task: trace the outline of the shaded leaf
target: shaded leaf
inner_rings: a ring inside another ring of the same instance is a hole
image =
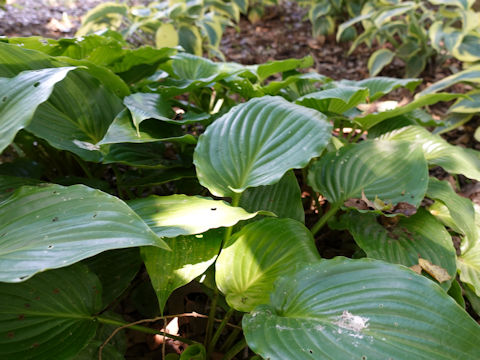
[[[0,312],[0,356],[5,359],[69,359],[76,355],[94,337],[98,324],[92,316],[101,310],[101,285],[98,279],[86,266],[79,264],[73,266],[40,274],[25,282],[17,284],[10,284],[0,283],[0,295],[2,299],[2,305]]]

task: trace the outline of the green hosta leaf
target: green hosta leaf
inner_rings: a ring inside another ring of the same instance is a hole
[[[19,177],[14,176],[0,175],[0,201],[9,196],[18,188],[25,185],[37,185],[43,181],[34,179]]]
[[[163,141],[172,141],[190,144],[196,144],[196,138],[189,134],[183,134],[181,127],[167,122],[155,119],[144,120],[139,125],[137,130],[128,111],[124,108],[115,118],[109,127],[103,139],[97,143],[97,145],[125,143],[145,143]]]
[[[365,88],[346,86],[340,85],[342,86],[308,94],[301,97],[295,101],[297,104],[312,108],[324,113],[343,114],[343,113],[361,103],[365,102],[367,97],[369,94],[369,90]]]
[[[362,117],[357,117],[353,120],[360,125],[365,129],[368,129],[377,124],[383,121],[412,111],[416,109],[443,101],[449,101],[457,98],[462,95],[457,94],[443,93],[436,94],[428,94],[417,98],[411,102],[406,105],[400,107],[396,107],[395,109],[372,114],[368,114]]]
[[[368,68],[370,76],[374,76],[378,74],[382,69],[392,61],[396,54],[387,49],[379,49],[373,53],[370,57],[368,61]]]
[[[64,79],[70,70],[76,69],[73,67],[62,67],[30,71],[25,71],[12,78],[0,78],[0,130],[2,134],[0,141],[0,152],[2,152],[13,140],[17,132],[27,126],[31,121],[38,106],[49,98],[56,84]]]
[[[406,67],[405,76],[410,77],[416,77],[420,75],[425,68],[427,63],[428,57],[427,55],[415,54],[408,58],[406,62]]]
[[[94,337],[98,324],[92,316],[101,310],[101,285],[98,279],[85,265],[76,264],[70,267],[40,274],[25,282],[18,284],[10,284],[0,283],[0,296],[2,300],[0,313],[0,357],[7,359],[69,359],[75,356]]]
[[[132,200],[128,202],[129,206],[147,223],[158,236],[167,237],[174,237],[181,235],[199,234],[209,229],[221,227],[227,227],[232,226],[239,221],[250,219],[256,216],[259,212],[250,213],[239,207],[234,207],[224,201],[216,200],[198,196],[189,196],[181,194],[180,195],[160,196],[153,195],[146,198]]]
[[[418,97],[422,97],[426,94],[434,93],[440,91],[453,85],[457,83],[463,82],[474,83],[480,83],[480,66],[477,65],[444,78],[428,87],[421,92],[416,95]]]
[[[330,152],[326,154],[317,162],[313,164],[308,175],[308,181],[311,186],[326,197],[328,201],[337,206],[342,205],[348,198],[361,198],[363,192],[369,200],[373,201],[377,197],[385,203],[394,205],[400,202],[406,202],[418,207],[426,192],[428,181],[428,168],[421,148],[406,142],[380,141],[365,141],[358,144],[347,145],[335,152]]]
[[[285,79],[278,81],[271,81],[266,85],[261,88],[264,93],[270,95],[276,95],[283,89],[290,93],[296,90],[303,90],[303,87],[308,88],[310,87],[314,89],[307,92],[317,91],[314,85],[316,83],[323,84],[331,81],[331,79],[323,75],[319,74],[315,72],[310,72],[306,73],[297,74],[289,76]],[[302,91],[296,91],[295,96],[288,97],[294,100],[300,96],[301,96]]]
[[[352,212],[342,217],[342,222],[353,236],[358,245],[364,250],[368,257],[404,265],[408,267],[418,264],[419,257],[425,259],[447,271],[451,279],[440,284],[447,291],[456,273],[456,254],[451,237],[443,225],[436,221],[436,219],[425,210],[419,209],[417,213],[410,217],[398,217],[399,221],[389,224],[386,219],[383,227],[377,220],[377,216],[373,214],[363,214]]]
[[[138,248],[130,248],[128,249],[121,249],[104,252],[83,261],[99,278],[102,284],[102,302],[105,307],[121,295],[128,287],[140,269],[142,262]]]
[[[478,339],[480,335],[480,326],[435,283],[400,266],[369,259],[355,260],[336,258],[305,267],[299,271],[278,281],[271,296],[271,305],[262,305],[243,318],[243,328],[249,347],[264,358],[301,360],[310,359],[415,359],[434,360],[466,359],[473,360],[478,357]]]
[[[163,142],[152,142],[154,143],[134,144],[115,144],[111,145],[108,152],[103,161],[104,164],[117,163],[138,167],[153,168],[170,168],[188,165],[188,161],[183,161],[177,154],[173,159],[168,152],[168,149]]]
[[[270,211],[282,218],[290,218],[304,223],[305,217],[303,206],[301,199],[301,191],[293,171],[288,171],[280,180],[278,183],[267,186],[261,186],[253,188],[249,188],[243,193],[239,203],[239,206],[250,212],[262,210]]]
[[[142,247],[141,252],[154,289],[157,295],[161,311],[163,313],[167,299],[174,290],[188,283],[205,272],[209,266],[213,264],[220,250],[224,235],[224,230],[212,230],[202,234],[186,236],[180,236],[169,239],[164,239],[173,251],[167,251],[152,247]]]
[[[282,73],[284,72],[301,68],[306,68],[312,66],[314,62],[312,56],[307,56],[301,59],[294,59],[278,60],[269,62],[259,65],[255,65],[248,67],[253,70],[254,70],[259,78],[260,82],[262,82],[271,76],[277,73]]]
[[[398,88],[404,87],[413,92],[415,89],[422,81],[421,79],[401,79],[386,77],[373,77],[358,81],[346,80],[342,80],[336,83],[341,85],[345,85],[354,87],[367,88],[369,91],[369,101],[372,102]]]
[[[449,172],[457,174],[462,174],[470,178],[475,179],[480,181],[480,158],[477,151],[452,145],[447,142],[439,136],[432,134],[422,127],[418,126],[407,126],[383,135],[382,139],[405,141],[415,142],[423,147],[425,157],[430,164],[434,164],[440,166]]]
[[[139,131],[139,126],[142,121],[153,118],[155,119],[174,123],[173,117],[174,119],[175,114],[171,107],[171,105],[162,98],[160,94],[146,93],[136,93],[124,98],[124,104],[129,110],[132,116],[133,121],[138,133]]]
[[[242,65],[231,63],[216,63],[208,59],[185,53],[181,53],[171,57],[171,63],[162,67],[174,78],[168,78],[159,84],[158,91],[166,96],[173,96],[187,92],[210,85],[211,83],[219,81],[235,74],[247,71]]]
[[[251,311],[256,305],[268,303],[269,294],[273,288],[273,283],[278,277],[289,274],[299,264],[303,264],[320,260],[314,244],[314,240],[309,230],[302,224],[294,220],[286,219],[267,218],[247,225],[238,232],[225,244],[216,263],[216,283],[221,292],[225,294],[228,304],[235,309],[241,311]]]
[[[472,202],[468,199],[458,195],[452,188],[448,182],[438,180],[430,176],[428,188],[426,195],[428,197],[435,200],[440,200],[442,204],[445,204],[454,223],[454,230],[459,232],[471,239],[478,238],[477,229],[475,225],[475,211]],[[436,215],[434,211],[431,211],[433,215]]]
[[[249,188],[277,183],[285,172],[293,168],[302,168],[307,165],[310,159],[321,154],[331,136],[331,126],[321,113],[290,103],[279,97],[266,96],[261,98],[256,98],[235,107],[212,124],[200,138],[194,154],[194,161],[200,183],[217,196],[232,196]]]
[[[110,124],[121,109],[121,103],[119,98],[107,90],[95,79],[86,73],[81,71],[74,73],[56,87],[49,100],[38,108],[32,121],[26,129],[37,136],[46,140],[53,146],[59,149],[71,151],[88,161],[99,161],[103,155],[95,144],[103,138]]]
[[[104,341],[97,340],[93,340],[84,348],[82,350],[73,360],[90,360],[98,358],[99,349],[102,345]],[[102,360],[124,360],[125,356],[120,353],[118,349],[116,349],[113,344],[108,343],[102,350]]]
[[[67,187],[56,185],[45,185],[40,187],[26,186],[21,188],[0,204],[0,281],[13,282],[22,281],[38,272],[53,268],[63,267],[106,250],[146,245],[150,245],[168,248],[128,206],[117,198],[82,185]]]

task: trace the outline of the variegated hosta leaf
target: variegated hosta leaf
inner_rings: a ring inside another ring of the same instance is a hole
[[[294,220],[288,219],[268,218],[248,224],[233,235],[221,251],[216,263],[216,283],[221,292],[226,295],[226,300],[230,306],[239,311],[251,311],[256,305],[268,303],[269,294],[273,288],[273,284],[278,277],[291,273],[298,264],[303,264],[320,260],[312,235],[304,225]]]
[[[411,92],[421,83],[421,79],[401,79],[386,77],[373,77],[365,79],[359,81],[347,80],[341,80],[333,84],[345,85],[354,87],[367,88],[369,91],[369,101],[372,102],[385,95],[398,88],[403,87],[407,88]]]
[[[473,239],[467,237],[463,239],[461,246],[461,255],[457,259],[457,265],[459,272],[461,281],[471,285],[477,296],[480,296],[480,238],[478,235],[480,232],[480,208],[475,204],[475,218],[477,230],[477,236]]]
[[[250,212],[262,210],[270,211],[281,218],[290,218],[304,223],[305,217],[301,196],[301,191],[295,175],[292,171],[288,171],[280,180],[278,183],[272,185],[249,188],[243,193],[239,203],[239,206]]]
[[[0,283],[0,296],[2,303],[0,310],[0,355],[1,359],[36,359],[40,360],[61,359],[72,359],[94,337],[98,324],[92,317],[101,310],[101,284],[97,277],[84,265],[76,264],[70,267],[50,271],[40,274],[25,282],[17,284]]]
[[[76,69],[73,67],[59,67],[39,70],[25,71],[12,78],[0,78],[0,131],[2,135],[0,138],[0,153],[12,142],[17,132],[26,127],[30,123],[35,112],[38,106],[49,98],[56,84],[64,79],[70,70]]]
[[[310,159],[321,154],[331,136],[331,126],[321,113],[288,102],[282,98],[266,96],[261,98],[255,98],[245,103],[236,106],[209,126],[204,134],[200,136],[194,155],[194,161],[200,183],[209,189],[211,193],[217,196],[233,196],[246,190],[247,188],[273,184],[279,181],[286,171],[295,168],[302,168],[307,165]]]
[[[168,298],[174,290],[188,283],[205,272],[208,268],[215,260],[220,250],[225,231],[217,229],[208,231],[202,234],[186,236],[179,236],[174,238],[164,239],[172,251],[167,251],[153,247],[142,247],[141,252],[150,278],[158,299],[161,311],[163,312]]]
[[[410,267],[419,263],[419,258],[428,260],[433,264],[441,267],[447,271],[451,280],[439,283],[445,290],[449,289],[451,282],[455,277],[456,271],[455,259],[456,255],[451,237],[443,225],[425,210],[419,209],[417,213],[409,217],[383,218],[383,226],[379,223],[376,214],[363,214],[352,212],[343,216],[341,222],[350,232],[359,246],[365,251],[368,257],[403,265]]]
[[[378,74],[382,69],[392,61],[395,56],[395,53],[387,49],[383,48],[382,49],[376,50],[370,57],[368,61],[368,68],[370,76],[374,76]]]
[[[337,206],[341,205],[350,198],[362,198],[362,191],[371,202],[377,197],[386,204],[390,203],[394,205],[400,202],[406,202],[418,207],[425,194],[428,182],[428,168],[421,148],[406,142],[382,141],[367,141],[342,147],[338,151],[325,154],[320,160],[311,166],[308,176],[308,181],[314,190],[320,192],[328,201]]]
[[[364,88],[348,86],[342,86],[310,93],[301,97],[295,101],[296,103],[319,111],[323,113],[343,114],[346,111],[365,101],[369,93],[368,89]]]
[[[63,267],[104,251],[112,249],[149,245],[168,248],[166,244],[157,236],[150,229],[123,201],[111,195],[80,185],[65,187],[58,185],[45,185],[41,186],[23,186],[0,204],[0,281],[15,282],[24,280],[39,272],[47,269]]]
[[[454,191],[448,182],[435,179],[437,178],[430,177],[426,196],[432,199],[439,201],[446,206],[453,222],[453,230],[457,231],[471,239],[475,239],[478,235],[475,223],[475,213],[473,204],[470,200],[459,195]],[[433,215],[436,215],[434,210],[430,210]]]
[[[198,196],[189,196],[181,194],[180,195],[160,196],[153,195],[146,198],[136,199],[128,202],[129,206],[143,219],[158,236],[165,237],[175,237],[179,235],[185,235],[198,234],[213,228],[234,226],[238,221],[250,219],[256,216],[258,212],[250,213],[239,207],[234,207],[224,201],[216,200]]]
[[[468,114],[472,113],[476,114],[476,113],[480,112],[480,90],[476,90],[466,93],[469,98],[461,98],[456,101],[449,109],[449,113],[457,113]]]
[[[407,359],[440,360],[463,359],[474,360],[478,358],[478,339],[480,335],[480,326],[449,296],[435,283],[401,266],[370,259],[353,260],[341,258],[335,258],[307,266],[284,277],[275,284],[275,289],[271,296],[270,305],[262,305],[243,317],[242,323],[247,343],[252,350],[266,359],[276,360],[361,359]]]
[[[379,138],[383,139],[414,142],[422,146],[425,157],[430,164],[434,164],[440,166],[449,172],[456,174],[462,174],[470,178],[475,179],[480,181],[480,157],[477,151],[456,146],[450,144],[439,136],[432,134],[427,130],[419,126],[407,126],[383,135]]]
[[[439,81],[426,88],[415,96],[422,97],[426,94],[434,93],[440,91],[453,85],[457,83],[463,82],[472,83],[480,83],[480,65],[469,67],[469,68],[446,77]]]

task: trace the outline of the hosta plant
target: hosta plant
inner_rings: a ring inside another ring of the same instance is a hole
[[[193,54],[200,55],[205,51],[212,56],[222,57],[219,47],[225,25],[239,21],[240,11],[246,12],[246,3],[241,0],[234,1],[210,0],[187,1],[183,0],[172,0],[168,1],[154,1],[145,6],[130,6],[113,2],[102,3],[90,11],[84,16],[81,27],[76,36],[82,36],[106,29],[121,31],[126,38],[133,38],[142,43],[155,44],[157,48],[181,46],[184,50]]]
[[[346,30],[354,29],[359,24],[364,30],[353,42],[350,49],[352,51],[361,44],[365,43],[370,46],[375,42],[382,47],[372,54],[368,63],[369,71],[372,76],[376,75],[395,58],[401,59],[405,64],[405,70],[406,76],[418,76],[428,64],[440,64],[448,58],[455,58],[463,62],[472,63],[479,62],[480,56],[478,50],[480,43],[480,36],[478,24],[478,14],[472,7],[475,1],[449,1],[427,0],[404,1],[400,0],[374,0],[365,3],[359,15],[343,23],[338,29],[337,38],[341,38]]]
[[[422,108],[440,101],[454,100],[460,95],[437,92],[422,94],[401,108],[381,99],[399,86],[414,91],[420,80],[377,77],[359,81],[334,81],[320,74],[297,72],[298,68],[310,66],[311,59],[290,59],[252,66],[215,62],[169,49],[125,50],[106,62],[94,55],[110,46],[100,44],[90,52],[87,37],[76,44],[59,41],[45,44],[41,39],[8,39],[0,43],[0,152],[0,300],[0,358],[39,359],[124,358],[126,343],[115,328],[128,327],[132,330],[172,337],[190,346],[181,354],[167,354],[168,359],[206,359],[219,354],[232,360],[248,345],[250,357],[273,359],[477,359],[480,326],[466,311],[462,288],[476,312],[480,300],[479,217],[471,201],[456,194],[450,184],[429,175],[429,167],[440,166],[446,171],[480,181],[479,152],[451,145],[425,128],[443,125]],[[172,292],[193,281],[211,300],[207,316],[206,328],[191,339],[167,333],[141,323],[130,324],[117,312],[124,301],[141,313],[148,306],[162,324],[167,318],[188,315],[172,314]],[[320,249],[340,240],[349,244],[332,258]],[[143,56],[145,51],[158,55],[157,62]],[[282,80],[266,81],[274,74],[282,74]],[[451,237],[460,240],[456,249]]]

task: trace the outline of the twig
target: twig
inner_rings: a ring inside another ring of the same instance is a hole
[[[192,344],[196,342],[178,336],[166,333],[166,332],[153,329],[136,326],[137,325],[150,322],[155,322],[161,320],[165,320],[177,317],[187,317],[204,318],[208,318],[208,316],[194,312],[189,313],[185,313],[172,315],[162,316],[154,318],[148,319],[143,319],[135,322],[124,324],[115,320],[108,319],[102,318],[97,318],[98,321],[115,325],[123,324],[112,332],[112,333],[104,342],[99,348],[99,360],[102,360],[102,352],[104,348],[117,333],[124,329],[132,327],[136,330],[151,333],[163,335],[170,338],[184,342],[188,344]],[[235,328],[241,329],[241,327],[230,323],[228,323],[225,325]],[[220,323],[224,320],[217,319],[213,320]]]

